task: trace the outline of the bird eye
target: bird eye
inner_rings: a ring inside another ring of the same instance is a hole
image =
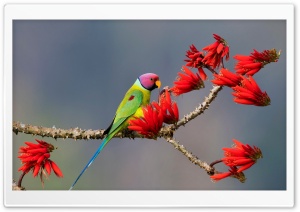
[[[150,78],[151,81],[153,81],[153,78]]]

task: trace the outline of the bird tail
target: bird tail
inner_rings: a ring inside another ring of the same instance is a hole
[[[102,142],[98,149],[97,150],[89,161],[81,172],[76,179],[72,185],[69,190],[72,190],[75,185],[79,179],[86,170],[93,162],[99,154],[101,151],[105,146],[111,139],[114,136],[112,135],[108,135]]]

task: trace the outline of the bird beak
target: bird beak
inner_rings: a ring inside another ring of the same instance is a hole
[[[161,84],[161,81],[159,80],[158,79],[155,83],[158,88],[160,88]]]

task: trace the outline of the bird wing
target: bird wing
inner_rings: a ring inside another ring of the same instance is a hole
[[[110,134],[120,127],[128,118],[134,114],[141,105],[142,103],[143,98],[143,94],[142,91],[137,90],[133,90],[128,92],[127,92],[124,98],[120,104],[116,112],[115,118],[110,126],[106,131],[109,135]]]
[[[79,179],[86,170],[93,162],[105,146],[116,133],[124,126],[123,124],[130,116],[134,114],[141,105],[142,103],[143,98],[143,94],[141,91],[137,90],[129,90],[126,94],[119,106],[112,124],[110,126],[106,131],[108,130],[108,134],[92,157],[81,172],[72,185],[69,190],[72,190],[75,185]]]

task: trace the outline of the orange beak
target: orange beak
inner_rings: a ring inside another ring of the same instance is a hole
[[[158,88],[160,88],[161,84],[161,81],[159,80],[158,79],[155,83]]]

